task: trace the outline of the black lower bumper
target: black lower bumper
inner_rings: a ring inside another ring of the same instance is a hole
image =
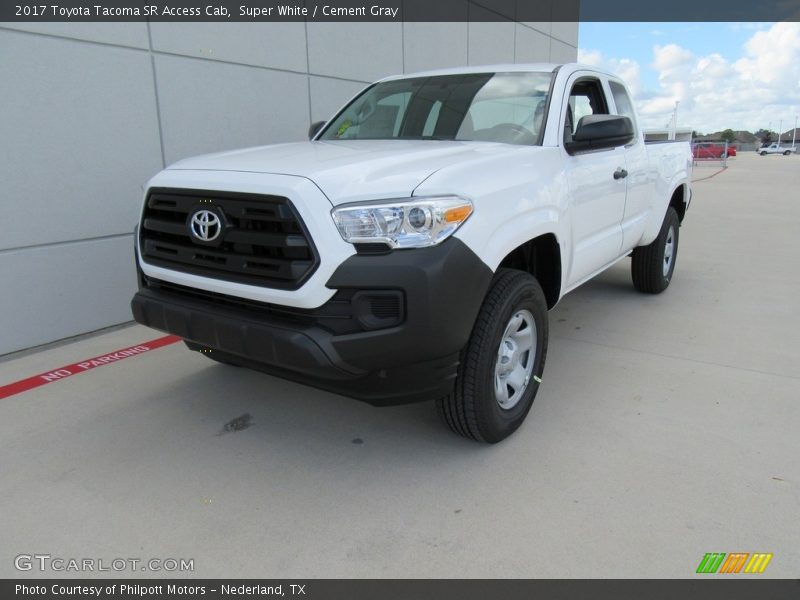
[[[245,306],[200,291],[175,293],[174,288],[149,284],[147,277],[140,277],[140,289],[131,302],[136,322],[183,337],[193,347],[219,352],[220,358],[379,405],[397,404],[434,398],[452,390],[458,364],[458,354],[467,341],[492,275],[487,266],[458,239],[453,238],[433,248],[397,251],[384,254],[353,255],[337,269],[326,286],[344,293],[345,302],[357,302],[360,294],[388,290],[401,296],[402,316],[390,328],[359,318],[355,311],[340,313],[337,328],[328,327],[329,320],[316,314],[288,315],[274,306],[251,303]],[[366,327],[341,327],[342,319],[366,321]]]

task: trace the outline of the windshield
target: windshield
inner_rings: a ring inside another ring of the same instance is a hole
[[[552,73],[513,72],[448,75],[412,78],[382,82],[370,87],[348,105],[326,128],[318,140],[397,139],[472,140],[528,145],[539,144]]]

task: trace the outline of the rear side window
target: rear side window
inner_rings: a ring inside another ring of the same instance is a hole
[[[635,112],[630,98],[624,86],[617,82],[613,81],[609,81],[609,84],[616,107],[618,115],[625,116],[630,118],[635,128],[636,122]]]

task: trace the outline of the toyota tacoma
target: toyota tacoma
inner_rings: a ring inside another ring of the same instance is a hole
[[[222,363],[248,367],[381,405],[434,399],[445,422],[456,433],[483,442],[496,443],[514,432],[526,418],[541,384],[548,342],[548,313],[566,293],[629,256],[634,288],[653,295],[668,288],[676,265],[680,227],[691,198],[692,153],[688,142],[645,143],[627,87],[617,76],[587,66],[538,64],[461,68],[390,77],[368,86],[327,122],[312,124],[308,141],[224,152],[178,161],[148,182],[136,238],[139,289],[131,304],[137,322],[182,337],[188,347]]]

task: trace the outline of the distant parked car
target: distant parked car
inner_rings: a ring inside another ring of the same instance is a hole
[[[725,157],[726,153],[726,148],[724,144],[714,143],[709,143],[705,144],[696,144],[692,146],[693,159],[720,159]],[[731,148],[729,145],[727,153],[727,156],[735,156],[735,147],[731,153]]]
[[[795,146],[782,146],[778,143],[774,143],[767,146],[763,146],[756,151],[762,156],[765,156],[769,154],[781,154],[787,156],[797,151]]]

